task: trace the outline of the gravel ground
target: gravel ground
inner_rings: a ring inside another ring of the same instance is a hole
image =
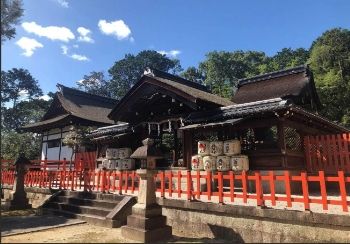
[[[91,225],[84,223],[86,224],[82,224],[58,228],[35,232],[32,233],[15,235],[1,238],[1,243],[135,243],[135,241],[130,240],[126,239],[121,236],[121,228],[116,228],[112,229],[96,226]],[[172,240],[167,241],[167,243],[223,243],[223,240],[217,240],[206,238],[188,238],[184,237],[174,236]]]

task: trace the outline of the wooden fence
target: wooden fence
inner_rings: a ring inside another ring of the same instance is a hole
[[[305,151],[305,155],[307,166],[307,171],[311,173],[321,170],[328,174],[337,174],[338,170],[344,171],[345,175],[350,175],[350,133],[345,134],[329,135],[306,136],[304,139]]]
[[[258,171],[248,175],[247,172],[236,173],[232,171],[226,172],[175,171],[159,171],[155,178],[157,185],[156,191],[160,193],[160,197],[169,198],[185,199],[189,200],[196,199],[202,201],[224,203],[234,203],[239,200],[244,205],[252,204],[258,206],[264,206],[268,201],[271,206],[276,206],[277,202],[287,207],[291,207],[295,204],[303,204],[303,209],[310,210],[310,204],[316,204],[322,206],[322,210],[327,210],[329,206],[340,206],[343,212],[348,212],[348,208],[350,204],[350,198],[345,187],[350,183],[350,177],[345,176],[343,171],[338,171],[336,175],[327,176],[324,171],[319,171],[317,175],[310,175],[306,172],[301,172],[300,175],[290,175],[289,171],[284,171],[284,175],[275,175],[274,171],[270,171],[267,175],[263,175]],[[65,189],[66,190],[79,190],[105,192],[109,192],[121,194],[133,194],[138,191],[139,177],[135,171],[128,171],[92,170],[88,169],[82,170],[68,170],[64,167],[66,162],[62,161],[60,165],[63,166],[58,170],[45,170],[47,167],[41,167],[44,171],[37,168],[30,169],[25,176],[25,186],[31,187]],[[9,168],[1,171],[1,183],[4,184],[12,185],[14,181],[14,170]],[[282,182],[285,187],[283,194],[276,194],[276,184]],[[333,192],[331,196],[327,192],[327,184],[337,185],[337,191]],[[292,184],[298,182],[301,186],[298,194],[292,193]],[[319,186],[319,191],[310,193],[310,184],[315,184]],[[268,184],[268,192],[264,192],[265,189]],[[204,184],[206,190],[201,189]],[[237,184],[241,185],[238,191]]]

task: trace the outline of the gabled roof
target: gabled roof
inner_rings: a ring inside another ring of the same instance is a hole
[[[268,73],[261,75],[239,80],[238,89],[232,100],[235,103],[245,103],[275,98],[292,99],[294,103],[299,105],[310,104],[320,106],[320,102],[316,90],[312,73],[307,66],[300,66],[275,72]]]
[[[223,107],[208,111],[191,113],[184,121],[187,124],[205,124],[212,123],[218,121],[223,121],[231,119],[244,118],[258,118],[265,114],[275,115],[282,116],[294,116],[297,114],[305,120],[303,121],[309,122],[313,121],[320,125],[324,128],[331,132],[338,133],[349,132],[349,129],[339,125],[317,114],[308,111],[302,108],[297,106],[290,100],[286,100],[279,98],[274,98],[276,99],[271,99],[248,103],[234,105]],[[280,115],[276,114],[281,111]]]
[[[40,130],[40,127],[50,127],[55,126],[56,123],[62,122],[63,119],[67,120],[67,117],[77,120],[78,119],[84,120],[86,125],[89,121],[92,125],[105,125],[114,124],[114,121],[110,120],[107,116],[110,112],[117,102],[117,100],[92,94],[58,84],[57,86],[59,90],[56,94],[48,110],[43,117],[40,122],[26,125],[21,128],[30,131],[34,130],[36,131]]]
[[[109,118],[116,120],[121,120],[123,109],[130,107],[129,105],[136,99],[135,95],[141,90],[145,90],[146,86],[151,87],[154,91],[161,90],[165,90],[169,93],[173,94],[183,99],[187,102],[193,104],[197,107],[201,103],[206,104],[217,107],[226,106],[234,103],[226,99],[210,93],[206,87],[202,85],[182,78],[168,73],[153,69],[151,70],[149,69],[118,103],[113,109],[109,115]]]

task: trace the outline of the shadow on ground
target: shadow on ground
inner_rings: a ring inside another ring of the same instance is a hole
[[[84,223],[85,222],[77,219],[71,219],[61,216],[52,215],[48,215],[36,216],[31,215],[29,216],[13,216],[1,217],[1,235],[6,236],[16,234],[25,233],[53,228],[63,226],[75,224]]]

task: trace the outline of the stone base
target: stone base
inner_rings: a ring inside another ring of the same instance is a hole
[[[18,210],[31,209],[32,207],[32,205],[27,203],[28,204],[13,204],[11,203],[9,207],[9,210]]]
[[[157,204],[153,204],[145,208],[144,204],[135,204],[132,209],[132,215],[127,217],[127,225],[121,227],[122,235],[124,237],[132,240],[139,241],[147,243],[151,242],[164,240],[168,239],[172,237],[172,228],[166,225],[166,217],[162,215],[162,211],[161,207]]]
[[[172,228],[169,226],[164,226],[160,228],[149,230],[147,230],[139,228],[132,227],[127,225],[128,226],[122,226],[121,229],[122,236],[129,239],[142,242],[147,243],[169,239],[172,237]]]

